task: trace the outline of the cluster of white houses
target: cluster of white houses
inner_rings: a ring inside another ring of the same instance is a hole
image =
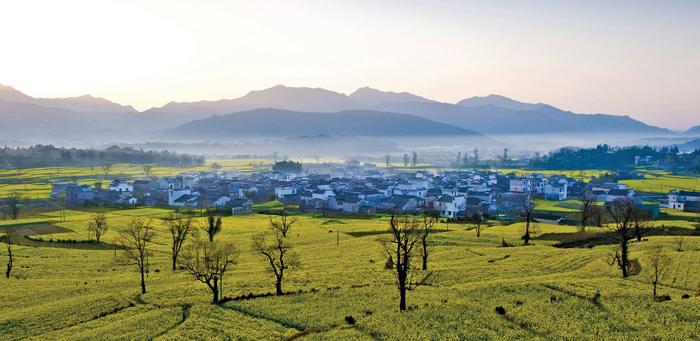
[[[68,206],[91,205],[133,205],[228,209],[234,214],[252,213],[253,204],[276,199],[304,210],[369,214],[379,211],[436,211],[443,217],[454,218],[478,212],[503,214],[518,212],[525,199],[562,200],[581,198],[591,192],[597,201],[608,202],[623,196],[635,197],[635,192],[619,183],[590,184],[560,175],[547,176],[540,174],[519,176],[483,170],[472,170],[429,172],[394,172],[382,170],[371,164],[348,163],[344,164],[329,164],[306,167],[303,173],[258,173],[250,174],[220,171],[186,173],[175,177],[126,181],[115,179],[106,187],[96,184],[92,186],[72,183],[54,183],[51,194],[54,199],[64,201]],[[669,193],[668,208],[685,209],[696,206],[700,199],[698,193],[682,192]]]
[[[671,190],[666,201],[662,201],[661,206],[676,210],[691,212],[700,212],[700,192],[694,191],[675,190]]]

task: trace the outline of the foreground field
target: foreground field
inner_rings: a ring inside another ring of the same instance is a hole
[[[160,219],[169,213],[160,209],[136,209],[107,212],[111,228],[101,244],[55,242],[59,239],[85,240],[91,212],[67,211],[65,222],[58,222],[56,211],[16,221],[0,221],[0,233],[18,228],[18,223],[33,223],[34,241],[15,246],[16,260],[12,278],[0,280],[0,340],[27,339],[275,339],[299,337],[311,339],[555,339],[662,339],[693,340],[700,334],[700,297],[696,297],[700,282],[700,237],[686,237],[682,253],[677,251],[674,237],[651,237],[646,241],[631,244],[631,256],[640,260],[643,273],[625,280],[606,262],[612,246],[564,249],[553,247],[554,242],[536,238],[533,246],[520,246],[521,224],[488,227],[480,238],[460,225],[450,224],[449,230],[432,235],[429,269],[435,273],[431,283],[408,293],[409,310],[400,314],[392,271],[384,269],[386,256],[377,240],[387,224],[383,219],[361,220],[302,217],[289,236],[301,259],[301,266],[289,271],[284,290],[298,294],[231,301],[219,306],[211,305],[208,288],[185,273],[170,271],[168,236]],[[268,217],[261,215],[225,218],[219,240],[235,243],[241,252],[240,261],[224,279],[224,294],[229,297],[274,291],[274,276],[265,269],[265,261],[250,251],[251,235],[268,227]],[[137,268],[117,264],[113,244],[120,229],[136,216],[153,220],[159,233],[152,245],[146,295],[140,295]],[[661,283],[660,293],[670,295],[670,302],[653,301],[645,256],[658,246],[674,261]],[[540,225],[540,234],[577,232],[575,227]],[[695,223],[684,221],[666,221],[665,225],[694,229]],[[53,235],[50,225],[69,230]],[[501,247],[502,238],[517,247]],[[499,305],[505,309],[505,316],[494,312]],[[600,291],[600,303],[591,299]],[[0,262],[7,260],[3,252]]]

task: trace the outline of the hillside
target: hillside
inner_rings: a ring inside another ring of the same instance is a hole
[[[527,110],[516,110],[493,105],[473,106],[454,105],[442,103],[386,103],[376,107],[376,109],[397,112],[410,113],[436,121],[474,130],[486,134],[523,134],[562,133],[593,133],[610,132],[648,134],[672,134],[669,130],[649,125],[626,116],[599,114],[579,114],[563,110],[547,105],[538,105]]]
[[[220,138],[230,138],[244,136],[260,136],[283,137],[309,135],[371,136],[452,135],[479,135],[472,131],[442,123],[435,122],[412,115],[384,112],[355,110],[332,113],[303,112],[275,109],[257,109],[220,116],[215,116],[187,123],[169,132],[168,136],[174,137],[205,138],[215,137]]]
[[[700,136],[700,125],[699,125],[691,128],[686,131],[685,132],[686,135],[693,135]]]
[[[242,97],[235,99],[226,99],[211,101],[187,102],[183,103],[171,102],[162,107],[146,110],[139,117],[146,122],[158,121],[165,124],[167,128],[172,128],[189,121],[208,117],[212,115],[219,115],[262,108],[272,108],[296,111],[317,112],[335,112],[344,110],[359,109],[365,107],[350,98],[342,94],[319,88],[295,87],[289,87],[278,85],[268,89],[252,91]]]

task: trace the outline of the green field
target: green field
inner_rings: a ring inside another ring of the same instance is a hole
[[[168,215],[167,209],[142,208],[107,212],[111,230],[103,237],[104,247],[55,241],[59,239],[85,240],[91,212],[66,210],[66,222],[58,222],[58,212],[44,213],[14,221],[0,221],[0,234],[21,224],[35,228],[42,243],[15,245],[16,259],[12,279],[0,279],[0,340],[25,339],[276,339],[298,337],[313,339],[591,339],[660,339],[693,340],[700,335],[700,301],[700,237],[685,237],[684,252],[675,251],[675,237],[650,237],[648,241],[631,244],[631,257],[642,261],[642,273],[625,280],[606,262],[612,246],[565,249],[553,247],[553,241],[536,239],[533,246],[521,246],[522,224],[488,227],[479,238],[459,224],[450,224],[450,230],[431,236],[430,270],[434,272],[432,283],[408,293],[408,311],[400,313],[392,271],[383,269],[386,257],[375,233],[349,235],[345,232],[380,231],[386,229],[386,220],[321,219],[302,216],[288,237],[300,255],[301,266],[289,271],[284,290],[305,293],[228,302],[220,306],[211,305],[208,288],[182,271],[174,272],[169,269],[168,235],[159,219]],[[241,252],[240,261],[224,278],[224,295],[231,297],[252,293],[259,294],[274,291],[274,277],[265,269],[265,261],[250,251],[251,235],[268,227],[268,216],[262,215],[224,218],[224,227],[217,239],[235,244]],[[119,231],[135,216],[153,219],[158,231],[152,246],[146,295],[140,295],[137,268],[116,263],[112,246]],[[655,302],[652,298],[645,255],[660,245],[674,262],[661,283],[660,293],[672,296],[670,302]],[[576,227],[539,224],[539,233],[575,233]],[[693,229],[697,223],[673,220],[663,224]],[[49,225],[71,230],[52,235]],[[591,299],[600,290],[601,304],[594,304]],[[501,247],[501,237],[517,247]],[[504,316],[494,312],[499,305],[507,310]],[[349,324],[344,317],[352,316],[357,323]],[[0,266],[7,260],[3,249]]]
[[[659,171],[647,171],[643,173],[645,179],[623,180],[619,182],[626,184],[637,191],[656,193],[668,193],[668,191],[673,189],[677,190],[696,191],[700,191],[700,177],[694,176],[688,176],[674,175],[667,172]]]
[[[21,193],[26,199],[45,199],[49,198],[52,182],[63,181],[74,181],[80,184],[92,185],[99,181],[107,184],[113,179],[132,179],[145,178],[142,165],[132,164],[114,164],[107,177],[100,166],[72,166],[50,167],[23,169],[19,171],[12,169],[0,169],[0,198],[4,197],[13,192]],[[270,169],[271,160],[246,159],[244,160],[208,160],[204,165],[195,167],[174,167],[152,166],[152,175],[157,177],[172,176],[191,171],[211,171],[214,163],[220,165],[222,171],[253,172]]]

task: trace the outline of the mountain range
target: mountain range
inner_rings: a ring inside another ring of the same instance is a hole
[[[191,136],[202,134],[208,125],[216,136],[225,133],[214,123],[235,122],[248,128],[228,126],[227,137],[260,135],[271,132],[266,126],[276,126],[287,134],[375,134],[394,135],[398,132],[414,135],[429,132],[437,134],[530,134],[563,133],[589,133],[672,134],[669,130],[649,125],[629,117],[604,114],[580,114],[559,109],[543,103],[524,103],[499,95],[467,98],[456,103],[444,103],[405,92],[392,92],[363,87],[348,95],[320,88],[276,86],[262,90],[252,91],[240,98],[193,102],[171,102],[163,106],[139,112],[132,107],[89,95],[67,98],[34,98],[8,86],[0,86],[0,117],[6,122],[0,129],[0,133],[13,138],[40,136],[51,136],[59,139],[61,135],[73,136],[78,132],[100,136],[109,131],[119,137],[119,132],[139,133],[146,139],[165,132],[185,134],[187,129],[197,130]],[[293,124],[302,121],[306,123],[303,127]],[[280,110],[255,111],[255,109],[276,109]],[[422,133],[417,127],[426,129]]]
[[[214,138],[222,139],[231,137],[276,136],[312,136],[321,134],[343,136],[359,136],[382,137],[390,136],[469,135],[481,135],[475,132],[447,124],[431,121],[414,115],[362,110],[341,111],[333,113],[304,112],[275,109],[254,109],[246,111],[221,116],[217,115],[187,123],[169,132],[169,136],[173,137],[201,139]]]

